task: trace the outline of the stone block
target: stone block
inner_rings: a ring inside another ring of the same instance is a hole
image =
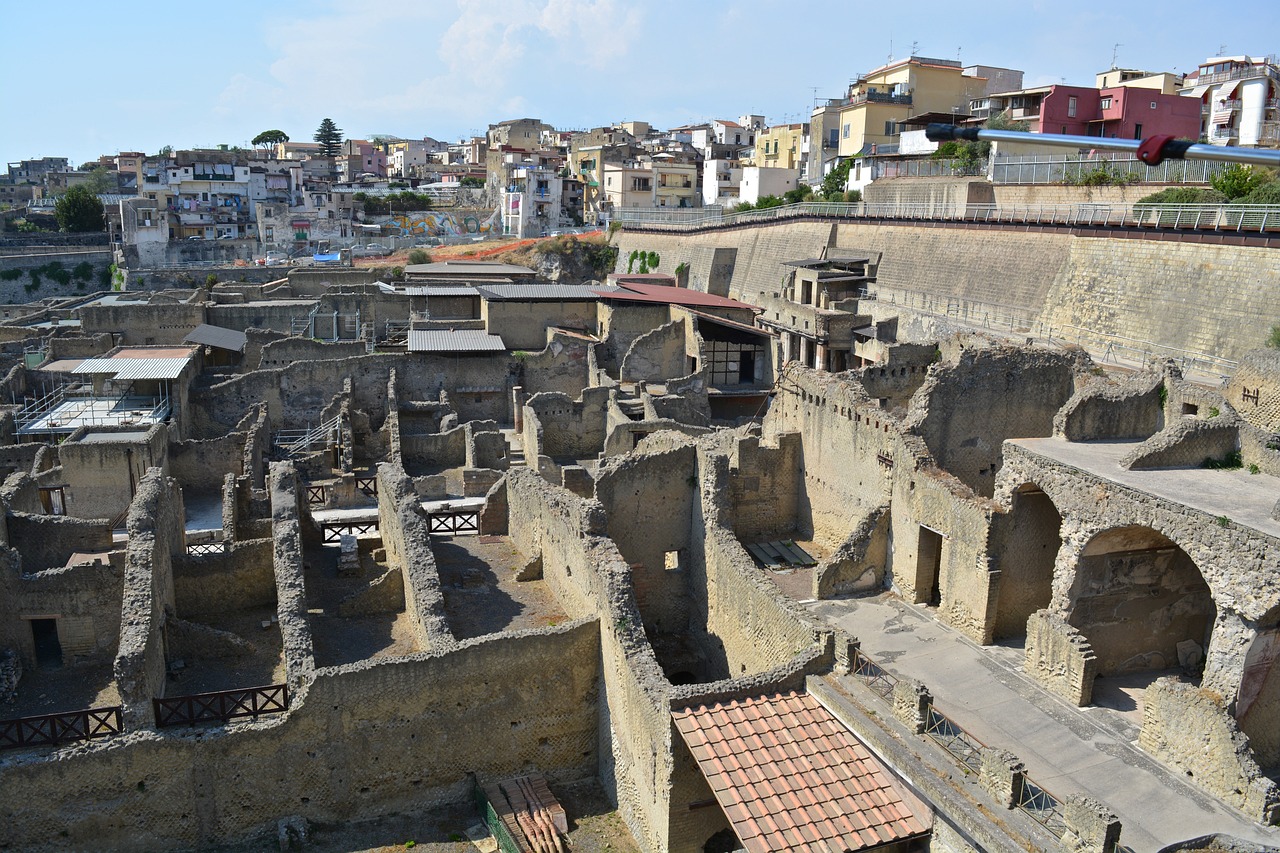
[[[1005,808],[1010,809],[1020,800],[1025,779],[1025,764],[1014,754],[1006,750],[986,748],[982,750],[979,781],[984,790]]]
[[[1097,673],[1097,660],[1088,641],[1059,615],[1046,610],[1034,612],[1028,620],[1024,667],[1027,673],[1055,693],[1081,707],[1090,704],[1093,683]]]
[[[912,679],[903,679],[894,684],[893,697],[894,716],[918,734],[923,733],[927,725],[932,701],[931,693],[925,685]]]
[[[1079,795],[1072,795],[1064,805],[1064,821],[1067,828],[1062,838],[1063,848],[1074,853],[1112,853],[1119,841],[1121,829],[1120,822],[1105,805],[1094,799]]]

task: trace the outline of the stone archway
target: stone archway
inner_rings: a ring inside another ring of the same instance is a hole
[[[1061,533],[1062,517],[1052,499],[1034,483],[1025,483],[1011,493],[1011,508],[1004,522],[1004,535],[999,557],[1000,578],[994,629],[994,638],[1023,636],[1026,632],[1027,621],[1033,612],[1050,606],[1055,564],[1062,542]]]
[[[1184,550],[1158,531],[1140,525],[1107,529],[1091,537],[1078,558],[1066,621],[1087,639],[1097,659],[1098,675],[1111,676],[1181,669],[1198,679],[1208,647],[1216,613],[1211,592],[1198,568]]]

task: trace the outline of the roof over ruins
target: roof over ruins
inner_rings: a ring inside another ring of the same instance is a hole
[[[745,849],[753,853],[780,850],[806,851],[860,850],[922,835],[930,830],[926,810],[911,803],[887,770],[852,733],[811,695],[793,692],[674,710],[673,719]]]

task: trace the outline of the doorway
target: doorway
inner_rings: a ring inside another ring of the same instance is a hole
[[[41,668],[57,668],[62,666],[62,650],[58,637],[57,620],[50,618],[30,620],[37,666]]]
[[[942,534],[920,525],[918,534],[916,583],[917,601],[934,608],[940,605],[940,572],[943,538]]]

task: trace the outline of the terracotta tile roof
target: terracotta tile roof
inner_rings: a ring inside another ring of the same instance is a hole
[[[674,721],[741,842],[750,853],[785,850],[825,853],[831,850],[862,850],[928,833],[929,818],[921,806],[910,804],[887,770],[848,729],[810,695],[794,692],[674,710]]]

